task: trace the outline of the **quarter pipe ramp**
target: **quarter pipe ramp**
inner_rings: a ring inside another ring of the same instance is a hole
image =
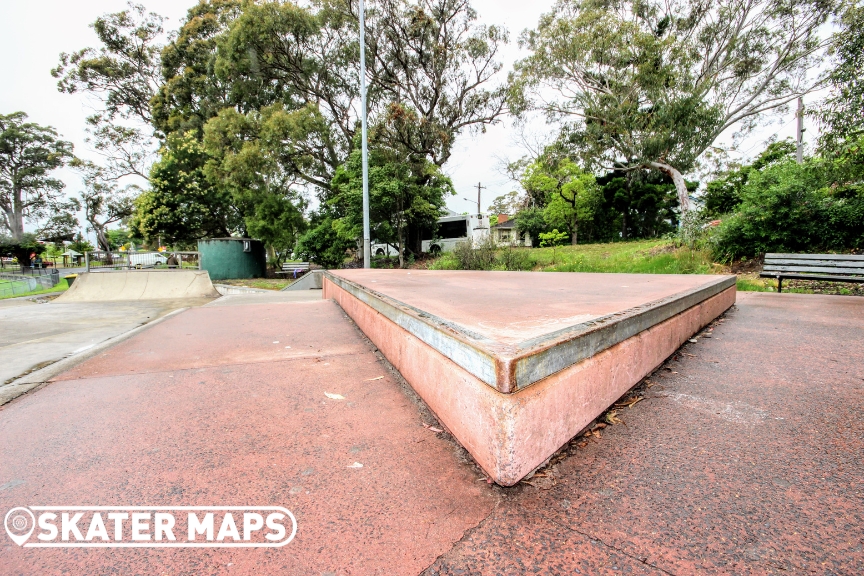
[[[131,271],[93,272],[80,274],[69,289],[55,300],[59,302],[84,302],[201,298],[216,298],[220,296],[211,282],[208,272],[199,270],[136,270]]]

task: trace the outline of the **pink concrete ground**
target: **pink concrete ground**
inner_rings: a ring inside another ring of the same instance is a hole
[[[864,298],[788,294],[739,294],[738,303],[709,337],[688,345],[652,378],[644,400],[618,414],[627,424],[612,426],[581,448],[574,441],[565,459],[546,472],[545,490],[523,483],[508,489],[487,485],[449,440],[421,426],[432,421],[391,377],[361,337],[332,303],[195,309],[154,327],[66,377],[0,408],[0,510],[38,504],[284,505],[298,515],[298,538],[285,548],[270,550],[22,550],[0,534],[0,574],[500,574],[864,574],[864,419]],[[273,342],[303,327],[343,353],[319,352],[286,359]],[[224,343],[226,332],[248,344],[250,361]],[[255,336],[269,324],[282,325],[269,342]],[[347,400],[335,402],[322,398],[324,391],[342,393]],[[353,461],[365,463],[362,469],[344,468]]]
[[[331,300],[314,303],[194,308],[150,329],[86,363],[41,390],[12,402],[0,411],[0,484],[24,482],[0,492],[0,511],[22,505],[279,505],[293,511],[299,524],[296,539],[285,548],[243,550],[66,549],[22,549],[0,536],[0,574],[135,574],[417,574],[486,516],[498,501],[457,446],[424,427],[425,417],[374,354],[370,345]],[[324,393],[344,395],[345,400],[330,400]]]

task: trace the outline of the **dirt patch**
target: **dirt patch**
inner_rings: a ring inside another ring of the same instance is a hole
[[[650,249],[638,252],[639,255],[651,257],[656,256],[663,254],[670,254],[676,252],[680,247],[675,245],[674,243],[666,243],[654,247]],[[609,254],[604,254],[603,257],[607,258]]]
[[[762,255],[755,258],[739,260],[730,264],[731,272],[736,274],[759,273],[762,269],[764,258]]]
[[[801,290],[816,294],[864,296],[864,284],[837,282],[828,282],[804,280],[793,280],[789,279],[783,281],[783,291]]]

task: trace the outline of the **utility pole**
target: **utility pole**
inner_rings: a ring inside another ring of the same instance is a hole
[[[477,190],[477,215],[479,216],[481,213],[481,189],[486,189],[486,187],[481,185],[482,184],[478,182],[477,186],[476,184]],[[466,198],[462,198],[469,201],[473,201]]]
[[[796,155],[797,163],[801,164],[803,161],[803,134],[804,130],[803,121],[803,116],[804,112],[803,105],[803,97],[798,97],[797,118],[797,146]]]
[[[368,166],[367,135],[366,75],[365,66],[365,11],[364,0],[359,0],[359,27],[360,49],[360,78],[361,100],[361,134],[362,168],[363,210],[363,252],[364,268],[371,268],[371,249],[369,211]]]

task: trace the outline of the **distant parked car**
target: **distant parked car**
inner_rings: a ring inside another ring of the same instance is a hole
[[[157,252],[142,252],[138,253],[128,253],[129,262],[129,266],[137,269],[150,268],[154,268],[158,265],[166,265],[168,258],[165,254]]]

